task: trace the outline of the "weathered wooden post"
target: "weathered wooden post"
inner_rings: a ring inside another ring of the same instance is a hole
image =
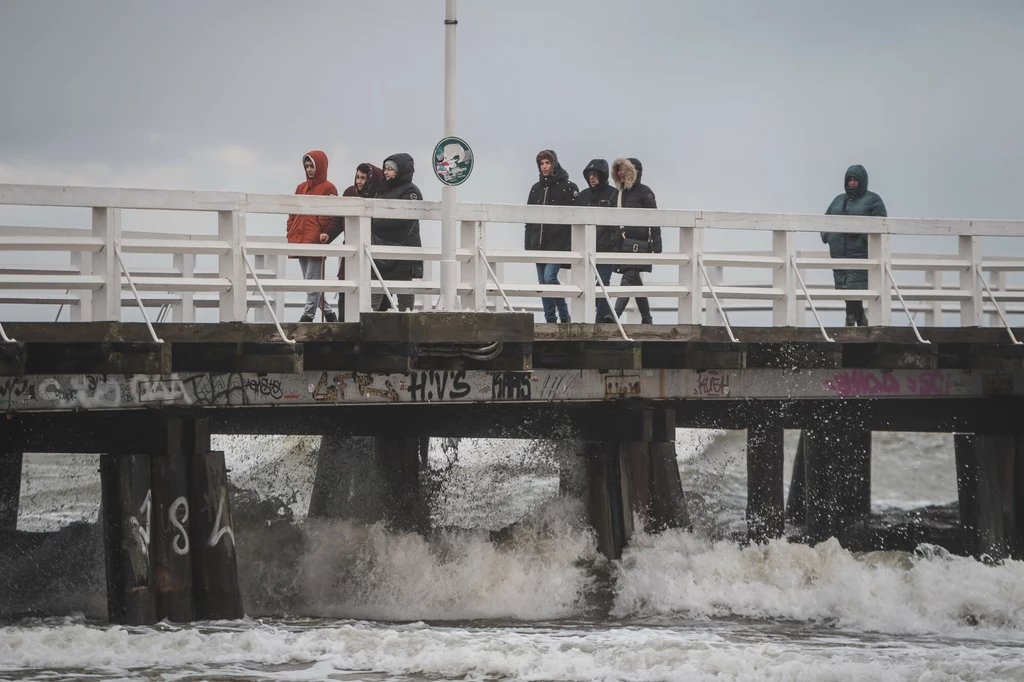
[[[102,500],[101,513],[106,563],[108,618],[113,623],[129,625],[152,624],[156,622],[156,602],[153,581],[152,559],[150,553],[153,509],[149,458],[137,455],[101,455],[100,462]]]
[[[173,622],[191,622],[193,618],[191,547],[189,531],[190,514],[188,467],[188,460],[194,453],[195,440],[194,433],[196,419],[171,416],[165,419],[166,452],[152,456],[150,461],[153,513],[151,544],[158,620],[166,619]]]
[[[1001,561],[1019,552],[1022,504],[1018,482],[1021,478],[1020,468],[1024,466],[1024,458],[1014,436],[1009,434],[956,434],[954,438],[960,515],[965,548],[975,557]]]
[[[633,532],[630,467],[625,455],[625,449],[616,442],[590,442],[585,445],[585,455],[587,463],[587,480],[589,517],[597,535],[598,550],[611,559],[621,558],[622,552]]]
[[[784,433],[782,428],[771,424],[762,423],[748,427],[747,438],[747,521],[748,537],[752,542],[763,543],[771,539],[783,537],[785,521],[784,516],[783,439]]]
[[[197,450],[201,450],[191,458],[190,497],[194,513],[190,526],[193,549],[192,559],[193,577],[193,600],[195,617],[200,620],[237,619],[244,615],[241,594],[238,581],[235,536],[231,512],[229,485],[223,452],[209,450],[209,438],[204,419],[197,429]]]
[[[16,531],[19,509],[23,456],[21,452],[0,452],[0,531]]]

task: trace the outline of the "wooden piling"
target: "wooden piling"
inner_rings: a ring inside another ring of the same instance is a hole
[[[614,442],[593,442],[585,444],[585,456],[587,464],[587,496],[590,519],[597,535],[598,550],[611,560],[621,558],[622,552],[633,532],[632,504],[630,498],[631,478],[624,448]]]
[[[762,423],[748,427],[747,440],[747,519],[748,539],[757,543],[763,543],[771,539],[783,537],[785,523],[784,514],[783,439],[784,433],[781,427]]]
[[[194,454],[195,438],[191,432],[195,429],[195,419],[172,416],[165,420],[167,446],[165,454],[155,455],[150,460],[153,510],[152,550],[157,616],[158,620],[166,619],[172,622],[192,622],[193,614],[191,544],[189,526],[193,514],[190,506],[188,460]]]
[[[366,523],[375,523],[385,519],[387,493],[382,472],[376,454],[376,441],[371,437],[352,437],[334,433],[323,433],[317,459],[317,464],[308,513],[308,517],[328,519],[350,519]]]
[[[804,430],[805,507],[807,536],[813,543],[831,537],[842,538],[845,531],[869,515],[871,507],[871,431],[864,426],[862,416],[858,409],[849,405],[831,407],[830,412],[817,415],[813,424]]]
[[[16,531],[19,511],[23,456],[21,452],[0,452],[0,531]]]
[[[1009,434],[956,434],[954,439],[961,524],[965,547],[973,556],[999,562],[1011,556],[1020,544],[1018,511],[1020,506],[1016,488],[1017,478],[1018,448],[1015,437]]]
[[[106,561],[108,616],[110,622],[125,625],[143,625],[156,623],[156,602],[153,581],[152,559],[150,553],[153,509],[149,458],[137,455],[101,455],[100,470],[102,497],[101,513]]]
[[[190,496],[192,506],[195,511],[190,527],[193,548],[192,563],[193,602],[195,618],[200,620],[237,619],[244,615],[238,578],[234,528],[231,513],[230,492],[223,452],[208,450],[208,434],[203,444],[202,433],[197,448],[207,447],[207,452],[194,455],[191,459]]]

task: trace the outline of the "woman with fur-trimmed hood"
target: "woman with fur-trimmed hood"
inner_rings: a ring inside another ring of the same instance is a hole
[[[655,196],[652,190],[641,182],[643,167],[638,158],[617,158],[612,165],[612,177],[619,191],[616,206],[620,208],[657,208]],[[631,252],[662,253],[661,227],[622,226],[620,232],[619,251]],[[620,286],[643,286],[641,272],[652,272],[651,264],[628,264],[617,266],[617,270],[622,273]],[[636,297],[637,306],[641,314],[641,324],[653,324],[649,303],[647,297]],[[629,298],[620,298],[616,301],[615,310],[617,316],[622,316],[628,303]]]

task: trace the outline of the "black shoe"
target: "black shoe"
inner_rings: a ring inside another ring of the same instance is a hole
[[[338,318],[334,312],[330,310],[324,310],[324,322],[337,322]]]
[[[652,325],[653,325],[653,321],[652,318],[648,317],[649,318],[642,318],[641,323],[641,324]]]
[[[845,322],[845,326],[850,327],[856,326],[857,320],[856,316],[852,314],[847,314]]]
[[[566,324],[571,323],[571,318],[567,318],[561,320],[562,325],[563,324]]]
[[[299,322],[313,322],[313,317],[309,315],[305,314],[304,314],[299,318]]]
[[[863,327],[869,326],[867,318],[865,312],[861,312],[857,320],[858,326],[865,326]]]
[[[614,324],[615,321],[613,317],[609,315],[610,316],[605,316],[597,321],[597,323],[601,323]]]

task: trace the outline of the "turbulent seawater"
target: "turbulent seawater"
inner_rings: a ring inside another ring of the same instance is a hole
[[[316,438],[221,438],[236,487],[236,533],[247,619],[241,621],[131,628],[104,625],[103,564],[95,521],[99,492],[95,458],[28,457],[19,529],[59,531],[3,567],[0,583],[5,611],[26,613],[39,606],[61,618],[11,620],[0,632],[0,679],[57,680],[1024,680],[1024,561],[988,566],[925,545],[912,552],[850,553],[831,540],[813,547],[781,541],[743,548],[731,539],[743,526],[745,471],[743,434],[680,431],[678,446],[694,531],[636,536],[621,561],[608,562],[596,554],[580,501],[559,496],[558,468],[573,463],[573,447],[522,442],[464,441],[454,464],[439,447],[430,454],[437,478],[433,531],[428,537],[392,533],[382,526],[305,519],[318,445]],[[875,434],[872,495],[877,513],[954,502],[956,494],[952,439],[947,435]],[[786,434],[791,459],[796,434]]]

